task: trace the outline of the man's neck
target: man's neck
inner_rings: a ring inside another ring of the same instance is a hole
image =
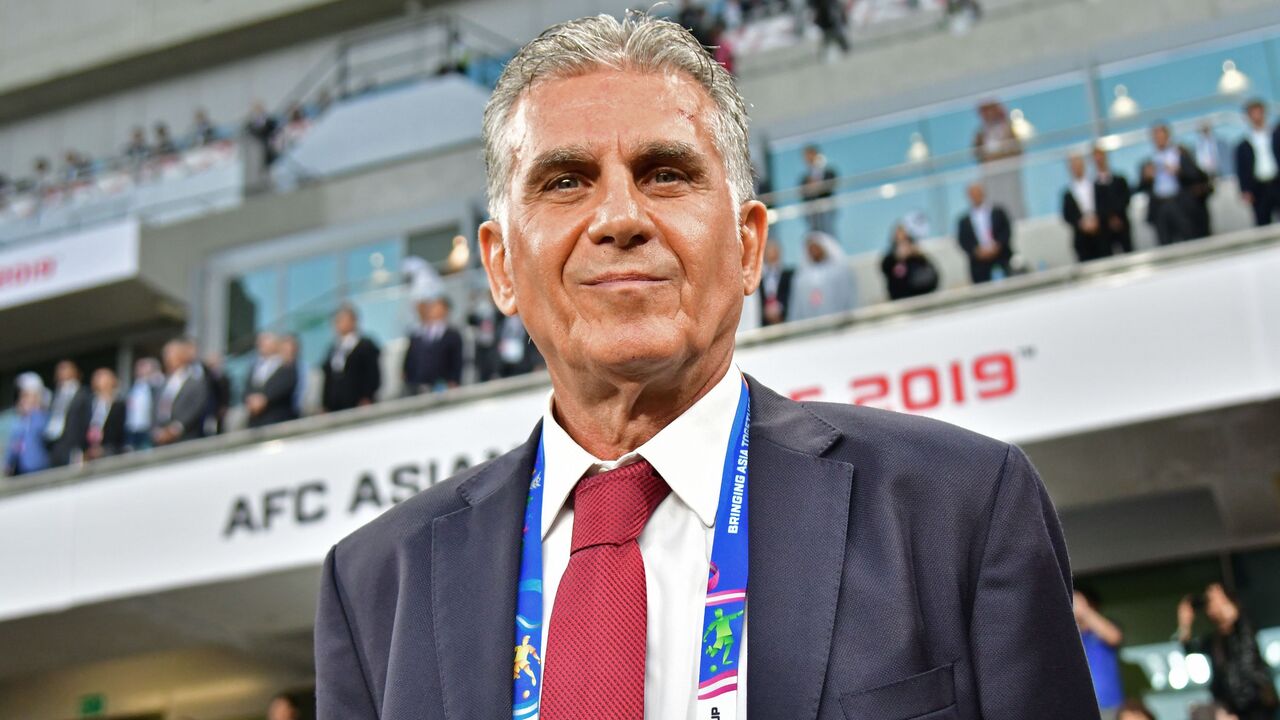
[[[673,376],[636,381],[614,382],[591,378],[566,377],[567,382],[557,382],[557,372],[553,370],[553,411],[556,419],[571,438],[594,457],[604,460],[615,460],[641,446],[706,395],[728,372],[732,363],[732,344],[726,352],[706,354],[712,361],[700,359]]]

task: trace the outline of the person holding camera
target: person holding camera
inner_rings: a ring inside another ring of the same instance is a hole
[[[1202,595],[1184,597],[1177,609],[1178,626],[1177,637],[1188,654],[1197,653],[1205,655],[1212,665],[1211,692],[1216,700],[1241,720],[1274,720],[1278,703],[1270,670],[1261,657],[1252,625],[1243,615],[1237,598],[1220,583],[1211,583]],[[1202,611],[1213,626],[1212,632],[1194,639],[1191,630],[1198,609]]]

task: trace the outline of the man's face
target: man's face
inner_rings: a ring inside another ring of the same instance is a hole
[[[807,166],[812,166],[816,164],[819,154],[818,152],[810,148],[806,148],[804,151],[804,160]]]
[[[985,188],[980,184],[973,184],[968,187],[968,196],[973,207],[979,207],[985,202]]]
[[[1094,150],[1092,155],[1094,164],[1096,169],[1099,173],[1103,173],[1107,172],[1109,168],[1108,159],[1106,153],[1100,150]]]
[[[69,361],[60,361],[55,368],[55,378],[58,384],[73,381],[77,379],[79,374],[74,364]]]
[[[1072,156],[1069,160],[1069,169],[1072,177],[1078,180],[1084,178],[1086,169],[1084,159],[1082,156]]]
[[[353,315],[349,312],[341,311],[334,316],[334,326],[336,334],[341,337],[354,332],[356,323]]]
[[[1216,624],[1232,624],[1238,616],[1238,610],[1235,605],[1226,594],[1221,585],[1215,583],[1207,587],[1205,594],[1205,614]]]
[[[767,245],[765,253],[765,261],[770,265],[776,265],[780,263],[781,259],[781,251],[780,246],[776,243],[771,242]]]
[[[1153,142],[1158,149],[1162,150],[1166,148],[1169,142],[1169,131],[1166,127],[1158,126],[1152,130]]]
[[[727,176],[707,120],[715,106],[699,85],[684,76],[605,70],[571,78],[543,81],[533,86],[514,111],[510,131],[516,149],[504,223],[489,221],[481,229],[482,252],[497,304],[506,314],[518,313],[550,364],[635,377],[647,377],[660,367],[678,367],[703,354],[716,342],[731,344],[745,294],[756,287],[767,229],[764,206],[754,201],[735,207],[729,193]]]
[[[100,395],[109,395],[114,393],[117,386],[117,382],[115,374],[111,370],[104,368],[100,368],[94,372],[91,381],[91,385],[94,392]]]
[[[287,701],[281,698],[276,698],[272,702],[268,710],[268,720],[296,720],[297,714],[294,710],[293,706]]]
[[[1266,115],[1265,107],[1261,105],[1253,105],[1248,108],[1247,115],[1252,127],[1261,128],[1265,127]]]

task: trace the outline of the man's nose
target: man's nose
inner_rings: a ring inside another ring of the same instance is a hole
[[[623,248],[642,244],[655,237],[657,231],[643,205],[643,195],[629,172],[618,171],[601,177],[598,191],[600,194],[594,217],[588,228],[588,236],[593,243],[602,244],[611,243]]]

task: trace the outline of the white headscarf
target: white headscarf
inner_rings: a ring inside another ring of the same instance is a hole
[[[806,244],[816,242],[823,247],[825,256],[823,261],[814,262],[806,249],[801,255],[801,261],[795,275],[791,299],[792,308],[789,314],[791,319],[801,320],[851,310],[854,306],[857,295],[853,273],[845,251],[833,237],[823,232],[813,231],[806,236]]]

